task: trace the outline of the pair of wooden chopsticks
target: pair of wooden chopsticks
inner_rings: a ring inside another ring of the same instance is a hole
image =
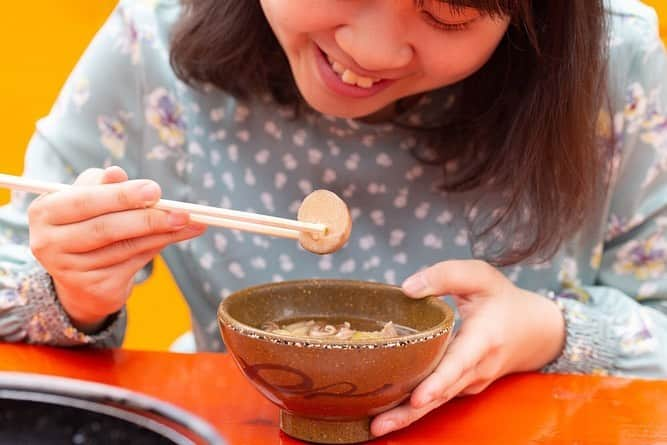
[[[298,239],[300,232],[308,232],[318,234],[326,234],[327,228],[324,224],[306,222],[253,213],[169,200],[161,199],[152,207],[167,211],[184,211],[189,213],[191,221],[213,226],[250,232],[283,238]],[[42,181],[4,174],[0,174],[0,187],[15,190],[39,194],[63,191],[73,187],[69,185]]]

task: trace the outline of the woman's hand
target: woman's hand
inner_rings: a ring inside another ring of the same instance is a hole
[[[159,200],[162,191],[155,182],[147,180],[128,181],[126,173],[117,166],[105,169],[90,169],[81,173],[70,190],[42,195],[33,202],[28,210],[31,251],[53,278],[59,300],[76,327],[86,332],[92,332],[98,329],[109,315],[121,309],[130,295],[135,274],[165,247],[169,244],[201,235],[205,229],[204,225],[190,223],[188,213],[170,213],[148,207]]]
[[[483,390],[495,380],[509,373],[539,369],[557,357],[562,349],[565,336],[564,318],[555,303],[537,294],[518,288],[500,272],[483,261],[470,260],[466,261],[445,261],[417,273],[403,283],[404,292],[415,299],[431,295],[453,295],[462,319],[461,328],[433,373],[416,387],[409,400],[402,405],[379,415],[374,419],[371,428],[373,435],[378,436],[405,427],[456,396],[476,394]]]

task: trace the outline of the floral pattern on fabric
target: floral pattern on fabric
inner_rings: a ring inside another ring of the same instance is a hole
[[[75,105],[80,112],[83,106],[87,103],[90,97],[90,83],[88,79],[84,77],[80,77],[74,84],[74,90],[72,94],[72,100]]]
[[[618,251],[617,257],[617,261],[614,266],[615,271],[621,275],[628,274],[632,274],[639,280],[644,280],[657,278],[664,276],[667,262],[667,240],[661,231],[645,240],[633,240],[628,242],[623,248]]]
[[[442,167],[417,162],[414,152],[426,160],[436,152],[405,126],[436,125],[445,117],[461,93],[455,87],[429,92],[395,122],[376,124],[322,115],[306,108],[300,115],[264,96],[244,103],[208,85],[197,91],[176,78],[170,66],[168,54],[170,29],[182,10],[178,0],[123,0],[91,45],[68,82],[51,114],[39,123],[26,160],[26,176],[68,183],[84,169],[118,164],[133,178],[152,178],[161,185],[165,198],[295,218],[300,203],[309,192],[322,187],[336,192],[349,204],[354,229],[347,247],[336,253],[315,258],[291,241],[213,228],[202,237],[166,248],[162,254],[191,307],[199,349],[223,350],[214,315],[218,303],[236,290],[263,282],[315,277],[371,280],[397,284],[415,271],[444,259],[468,259],[495,246],[473,242],[468,226],[472,218],[502,211],[502,200],[480,201],[475,193],[459,194],[441,192]],[[657,36],[654,14],[635,0],[609,0],[611,29],[609,105],[597,115],[598,148],[609,154],[611,185],[598,214],[548,261],[513,265],[501,271],[519,287],[551,296],[563,312],[568,336],[564,351],[546,371],[651,376],[667,376],[667,304],[667,272],[665,268],[665,227],[667,223],[667,138],[665,131],[667,96],[667,58]],[[27,246],[27,199],[16,194],[12,205],[0,209],[0,338],[67,345],[109,342],[111,337],[82,337],[68,321],[46,276],[33,261]],[[522,234],[496,227],[493,242],[511,242]],[[462,167],[455,160],[443,166],[447,174],[455,174]],[[109,89],[109,78],[119,80]],[[123,329],[119,321],[111,329]]]
[[[148,27],[139,27],[134,19],[131,15],[129,10],[121,8],[120,13],[122,17],[122,26],[118,27],[118,32],[116,36],[114,47],[119,49],[122,54],[129,54],[132,65],[137,65],[141,62],[142,54],[142,43],[149,43],[153,41],[154,35],[154,31]],[[144,1],[148,7],[155,7],[151,5]]]
[[[146,115],[146,120],[158,133],[160,141],[164,143],[170,148],[181,148],[185,141],[185,124],[183,118],[183,111],[181,106],[176,100],[173,95],[163,88],[156,88],[149,96],[147,102]]]
[[[655,327],[653,322],[644,309],[632,313],[628,321],[624,326],[616,326],[616,334],[621,338],[620,346],[622,351],[627,354],[638,355],[653,352],[658,346],[658,340],[653,334]]]
[[[119,159],[124,157],[126,148],[127,138],[124,124],[120,119],[106,116],[99,116],[97,120],[98,127],[101,135],[101,143],[111,154],[114,158]]]

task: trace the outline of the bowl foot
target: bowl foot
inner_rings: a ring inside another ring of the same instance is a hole
[[[295,438],[309,442],[325,444],[350,444],[367,441],[373,438],[370,432],[370,418],[367,417],[353,420],[335,420],[317,419],[304,417],[282,410],[280,412],[280,427],[283,432]]]

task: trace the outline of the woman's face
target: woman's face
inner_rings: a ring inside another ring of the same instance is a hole
[[[509,21],[507,17],[489,17],[472,8],[455,11],[446,3],[439,0],[414,1],[410,0],[260,0],[264,13],[287,56],[298,88],[311,106],[323,113],[341,117],[359,117],[371,114],[386,107],[399,99],[454,83],[474,73],[489,59],[507,29]]]

